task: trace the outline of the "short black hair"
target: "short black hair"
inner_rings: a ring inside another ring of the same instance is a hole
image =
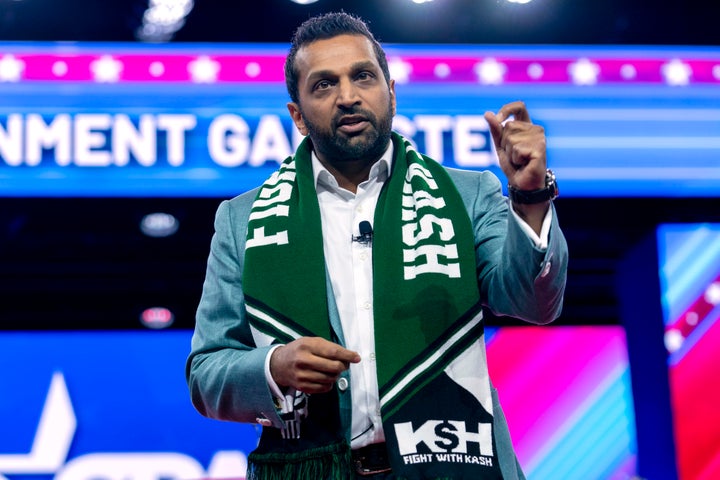
[[[390,79],[389,70],[385,52],[364,21],[358,17],[341,11],[324,14],[309,18],[298,27],[293,36],[290,49],[284,66],[286,86],[292,102],[298,103],[299,99],[298,86],[298,73],[295,63],[296,55],[300,48],[321,39],[327,39],[342,35],[362,35],[369,39],[373,46],[377,59],[386,81],[389,85]]]

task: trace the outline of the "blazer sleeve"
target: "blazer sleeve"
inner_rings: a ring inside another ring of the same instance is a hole
[[[520,226],[517,219],[509,211],[509,200],[503,195],[499,179],[490,172],[457,172],[451,173],[466,204],[474,228],[478,282],[484,304],[495,315],[515,317],[535,324],[546,324],[557,318],[561,313],[567,273],[568,254],[567,243],[559,226],[556,211],[551,203],[552,222],[549,234],[548,248],[544,250],[537,248]]]
[[[196,324],[191,343],[191,350],[186,363],[186,376],[193,405],[203,415],[215,419],[254,423],[269,421],[276,426],[282,425],[276,409],[264,372],[265,359],[270,347],[256,348],[246,315],[242,283],[244,249],[248,215],[256,192],[251,191],[232,200],[222,202],[218,208],[215,219],[215,232],[212,239],[203,290],[196,316]]]

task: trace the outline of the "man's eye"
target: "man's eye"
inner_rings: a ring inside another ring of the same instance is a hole
[[[359,80],[363,80],[373,78],[373,75],[369,72],[364,71],[364,72],[359,73],[357,77]]]
[[[321,90],[329,88],[331,86],[331,82],[327,81],[324,80],[317,83],[315,87],[316,90]]]

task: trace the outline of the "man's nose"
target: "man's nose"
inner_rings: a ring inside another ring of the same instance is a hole
[[[337,102],[339,106],[351,106],[359,103],[360,99],[357,88],[352,81],[348,79],[349,80],[340,80],[338,88],[338,95]]]

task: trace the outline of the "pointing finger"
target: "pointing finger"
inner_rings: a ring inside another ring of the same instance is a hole
[[[356,363],[360,361],[360,357],[358,353],[347,349],[336,343],[328,341],[324,339],[315,337],[307,340],[310,345],[310,351],[315,355],[321,358],[334,361],[339,361],[345,363]]]
[[[339,346],[333,351],[329,352],[326,358],[340,361],[344,363],[357,363],[360,361],[360,357],[358,353]]]

